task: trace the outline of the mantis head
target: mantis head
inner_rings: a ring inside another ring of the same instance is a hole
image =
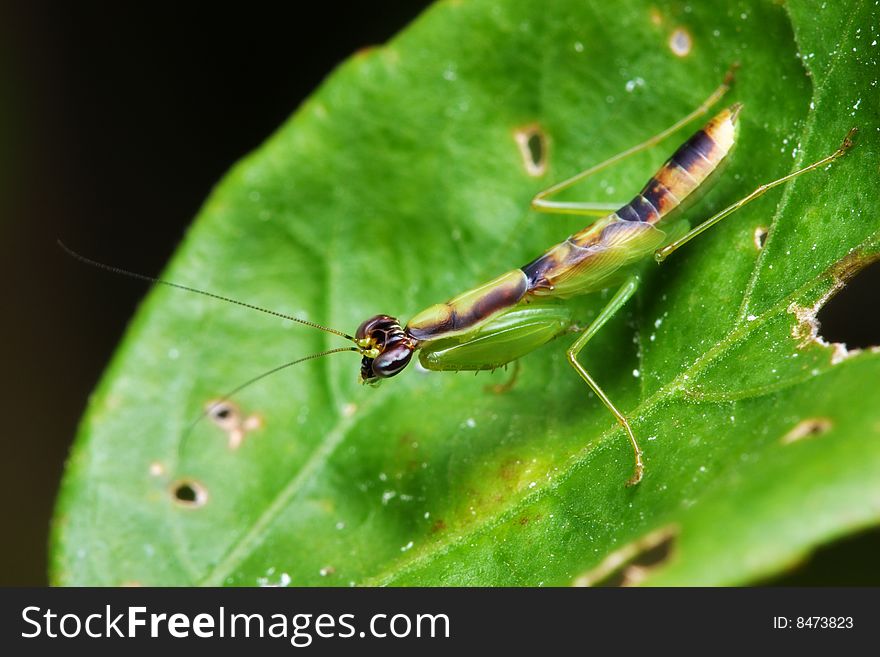
[[[356,332],[355,339],[362,355],[360,378],[362,383],[377,384],[380,379],[389,378],[398,374],[408,365],[414,352],[418,347],[418,342],[403,329],[398,320],[388,315],[377,315],[361,323]]]

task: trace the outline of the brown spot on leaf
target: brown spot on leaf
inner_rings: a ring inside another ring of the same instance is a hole
[[[263,422],[262,418],[258,415],[250,415],[243,421],[241,425],[242,429],[246,432],[252,431],[260,428],[263,426]]]
[[[830,272],[833,278],[844,283],[848,281],[865,268],[875,262],[880,261],[880,252],[876,253],[867,253],[857,250],[848,254],[830,268]]]
[[[679,530],[676,526],[666,526],[655,530],[611,553],[596,567],[578,576],[571,585],[577,587],[610,586],[634,586],[639,584],[651,573],[666,564],[672,557]]]
[[[787,445],[805,438],[818,436],[824,434],[832,428],[833,424],[830,419],[820,417],[807,419],[800,422],[781,438],[781,443]]]
[[[662,15],[659,10],[659,9],[655,7],[651,7],[649,14],[650,20],[653,25],[658,26],[662,25],[663,19]]]
[[[507,481],[515,480],[519,478],[519,471],[521,470],[522,462],[520,459],[507,459],[499,466],[499,475],[502,480]]]

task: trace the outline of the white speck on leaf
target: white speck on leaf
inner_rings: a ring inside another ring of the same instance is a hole
[[[679,27],[674,30],[670,36],[668,43],[669,47],[676,56],[681,57],[685,57],[690,53],[692,46],[692,40],[690,34],[683,28]]]
[[[645,83],[644,79],[640,77],[637,77],[626,82],[625,88],[628,93],[632,93],[637,87],[644,87]]]

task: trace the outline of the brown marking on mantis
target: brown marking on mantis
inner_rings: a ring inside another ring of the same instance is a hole
[[[611,553],[596,567],[580,575],[573,581],[572,586],[579,587],[592,587],[597,585],[614,586],[634,586],[639,584],[650,574],[667,563],[672,557],[679,530],[677,526],[669,525],[655,530]]]

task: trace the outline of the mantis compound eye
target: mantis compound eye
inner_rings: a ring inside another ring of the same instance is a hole
[[[377,377],[384,378],[388,378],[394,376],[402,371],[409,363],[413,353],[413,349],[407,345],[401,344],[385,351],[374,359],[372,365],[373,372]]]

